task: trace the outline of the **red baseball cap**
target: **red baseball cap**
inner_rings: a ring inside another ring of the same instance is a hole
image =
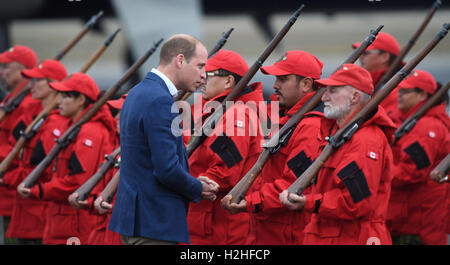
[[[400,47],[398,43],[395,38],[391,35],[387,33],[383,32],[379,32],[375,40],[371,45],[367,47],[366,51],[373,50],[380,50],[391,53],[392,54],[398,56],[400,49]],[[354,43],[353,42],[352,47],[357,49],[362,42],[357,42],[359,43]]]
[[[93,78],[86,74],[82,73],[74,73],[65,80],[61,82],[53,82],[49,83],[50,87],[57,91],[61,92],[65,92],[76,91],[82,94],[95,101],[99,97],[100,92]]]
[[[409,89],[418,88],[430,94],[434,94],[436,92],[437,86],[437,85],[433,76],[428,72],[421,70],[414,70],[410,75],[401,82],[399,83],[398,87],[406,89]]]
[[[245,60],[237,53],[233,51],[226,50],[220,49],[212,58],[208,59],[205,67],[205,71],[208,72],[220,69],[223,69],[238,75],[242,77],[246,74],[249,68]]]
[[[111,100],[107,101],[107,104],[113,108],[119,110],[121,110],[126,97],[127,97],[128,94],[123,94],[120,98],[115,100]]]
[[[42,63],[35,67],[31,69],[26,69],[21,71],[22,75],[23,75],[28,78],[48,78],[56,81],[60,81],[64,80],[67,76],[68,75],[66,70],[63,64],[58,61],[50,59],[46,60],[45,59]]]
[[[14,61],[19,63],[26,67],[28,69],[30,69],[37,65],[38,61],[37,57],[34,51],[28,47],[27,46],[19,45],[15,45],[8,50],[1,53],[0,54],[0,63],[6,64],[9,63],[14,62]]]
[[[322,86],[342,86],[349,85],[367,94],[371,95],[374,89],[371,76],[369,72],[363,68],[357,65],[353,64],[343,64],[339,69],[328,78],[324,79],[316,80],[316,84],[317,83]]]
[[[321,76],[323,65],[324,64],[313,55],[304,51],[296,50],[292,50],[294,51],[289,51],[283,54],[281,58],[276,61],[273,65],[261,67],[262,73],[276,76],[293,74],[298,75],[304,77],[309,77],[315,79],[319,79]]]

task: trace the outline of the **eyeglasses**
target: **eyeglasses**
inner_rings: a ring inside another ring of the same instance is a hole
[[[411,89],[407,89],[403,88],[399,89],[398,92],[400,94],[418,93],[421,93],[422,91],[422,90],[416,87],[416,88]]]
[[[380,54],[385,53],[385,51],[379,50],[375,49],[377,50],[367,50],[362,53],[362,55],[366,56],[370,54],[375,53]]]
[[[224,77],[230,75],[228,74],[217,72],[207,72],[206,74],[207,78],[210,77],[219,76]]]
[[[52,80],[48,78],[32,78],[29,80],[33,83],[35,83],[42,80],[48,81],[46,82],[48,83],[52,82]]]

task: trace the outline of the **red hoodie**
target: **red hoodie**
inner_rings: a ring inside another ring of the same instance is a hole
[[[309,221],[310,214],[306,213],[300,214],[296,212],[290,211],[280,204],[279,194],[290,186],[302,172],[318,155],[320,143],[318,139],[320,128],[320,122],[324,114],[316,110],[306,114],[302,121],[298,124],[290,137],[288,143],[280,148],[280,150],[271,156],[245,198],[247,202],[247,210],[250,214],[251,218],[251,228],[256,237],[255,245],[286,245],[301,244],[303,239],[303,228]],[[308,93],[289,110],[282,109],[281,113],[279,129],[311,98],[314,93]],[[275,119],[271,117],[273,123]],[[271,113],[270,108],[267,112]]]
[[[14,202],[12,206],[12,213],[6,236],[10,238],[37,239],[41,239],[43,234],[47,207],[47,202],[31,198],[22,198],[16,191],[17,187],[50,151],[54,144],[56,139],[60,137],[66,129],[68,118],[59,115],[59,111],[52,111],[48,116],[43,124],[34,137],[29,140],[25,145],[19,159],[19,166],[16,168],[7,172],[3,178],[4,184],[10,190],[14,192],[15,196]],[[37,182],[42,183],[48,181],[52,174],[51,170],[52,168],[51,164],[43,173]]]
[[[188,214],[188,222],[191,244],[245,244],[252,237],[249,233],[249,218],[248,213],[230,214],[220,206],[220,201],[228,192],[253,165],[261,152],[262,135],[259,130],[259,122],[257,109],[246,108],[241,104],[236,104],[229,108],[221,120],[217,122],[213,135],[208,137],[195,151],[189,158],[190,171],[193,177],[205,176],[217,182],[220,187],[215,202],[203,201],[197,204],[191,203]],[[254,102],[256,107],[263,99],[261,83],[256,83],[247,88],[247,93],[241,94],[235,102],[240,101],[244,103]],[[232,91],[227,91],[213,99],[205,105],[203,117],[208,116],[209,107],[208,103],[215,101],[220,101]]]
[[[88,210],[76,210],[67,201],[68,196],[72,193],[96,172],[100,164],[104,159],[104,156],[112,152],[117,141],[116,130],[116,121],[111,115],[107,106],[105,104],[91,120],[82,125],[78,134],[74,140],[64,149],[59,154],[56,159],[56,170],[53,174],[52,179],[48,182],[36,185],[31,188],[31,197],[40,198],[49,202],[48,207],[46,225],[44,230],[43,239],[43,244],[66,244],[68,239],[72,237],[78,238],[82,244],[87,244],[89,235],[93,228],[93,219]],[[84,115],[89,108],[88,106],[80,116]],[[68,125],[69,128],[72,123],[71,119]]]
[[[361,126],[352,137],[331,155],[320,170],[310,193],[306,195],[306,201],[303,211],[312,212],[311,221],[305,228],[304,244],[391,244],[391,239],[385,223],[391,184],[393,160],[389,141],[392,137],[395,126],[386,114],[383,108],[379,107],[375,115]],[[327,144],[325,137],[332,135],[338,130],[335,120],[322,119],[321,133],[322,147]]]
[[[0,123],[0,162],[9,154],[16,142],[16,139],[20,136],[19,131],[24,129],[33,121],[34,117],[38,115],[42,109],[42,103],[38,100],[32,99],[31,94],[27,92],[27,94],[18,107],[11,112],[6,114],[2,121]],[[4,187],[0,186],[0,216],[11,216],[12,206],[14,201],[15,191]],[[17,94],[25,85],[29,84],[28,79],[20,84],[18,88],[14,92],[10,94],[3,100],[2,104],[7,102],[11,98]],[[10,168],[12,169],[18,166],[16,160]]]
[[[418,235],[425,244],[447,244],[446,228],[448,221],[446,214],[448,206],[447,196],[448,188],[448,183],[439,184],[430,179],[429,172],[450,152],[450,120],[445,110],[444,103],[432,108],[419,120],[411,131],[405,134],[398,140],[393,149],[395,159],[394,176],[392,183],[392,194],[389,207],[389,225],[392,235],[398,235],[409,234]],[[407,113],[402,113],[402,121],[418,110],[426,102],[421,102]]]

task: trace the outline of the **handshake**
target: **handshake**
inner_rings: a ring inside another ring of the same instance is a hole
[[[201,199],[205,200],[214,201],[216,198],[216,193],[218,192],[219,186],[216,182],[212,180],[205,176],[199,176],[197,179],[201,182],[202,186],[202,192]]]

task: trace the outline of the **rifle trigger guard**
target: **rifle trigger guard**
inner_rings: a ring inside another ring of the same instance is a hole
[[[295,128],[294,126],[293,128],[291,128],[285,133],[281,136],[277,144],[278,145],[272,146],[274,147],[269,147],[267,148],[271,154],[273,154],[279,151],[279,148],[280,150],[282,146],[286,145],[286,144],[289,140]]]
[[[330,137],[329,138],[329,142],[334,149],[336,149],[343,145],[347,140],[349,140],[358,129],[359,127],[358,123],[354,123],[353,125],[347,128],[337,140],[334,136]]]

